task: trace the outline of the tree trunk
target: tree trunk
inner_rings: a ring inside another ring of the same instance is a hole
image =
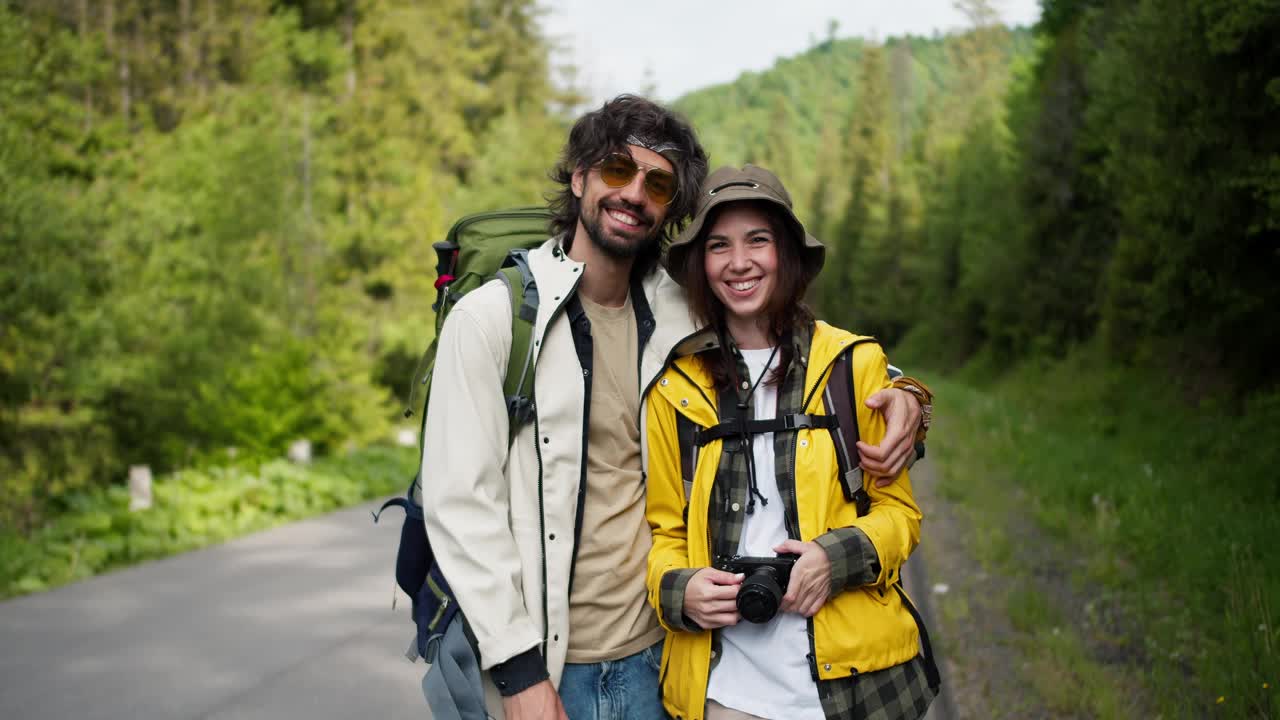
[[[313,97],[306,93],[303,98],[303,156],[302,161],[303,219],[302,246],[300,256],[303,302],[303,311],[300,315],[302,337],[310,336],[317,331],[318,277],[322,252],[313,206],[313,162],[314,146],[312,125],[313,119]]]
[[[94,101],[94,77],[86,72],[84,78],[83,96],[84,106],[83,130],[86,134],[92,131],[93,125]],[[90,28],[90,22],[88,0],[78,0],[78,37],[82,48],[87,45]]]
[[[116,63],[116,58],[118,51],[115,28],[116,23],[115,6],[115,0],[105,0],[103,11],[104,44],[109,59],[112,63]],[[109,80],[106,83],[109,91]]]
[[[346,75],[346,99],[350,99],[354,95],[357,84],[356,57],[354,42],[355,8],[354,7],[356,0],[347,0],[345,13],[342,24],[342,29],[344,40],[344,45],[348,56],[349,66]]]
[[[124,42],[119,46],[118,57],[118,78],[120,86],[121,100],[121,113],[125,121],[126,128],[132,128],[131,116],[132,110],[131,75],[131,54],[136,46],[137,25],[136,18],[132,18],[126,23],[128,34]]]
[[[196,53],[194,51],[192,32],[192,15],[191,0],[179,0],[178,8],[179,12],[178,23],[178,40],[180,60],[182,70],[179,91],[180,96],[189,92],[194,81]]]
[[[218,22],[216,0],[206,0],[205,7],[205,21],[201,30],[201,54],[197,76],[199,81],[200,99],[202,103],[210,91],[213,83],[216,79],[216,64],[218,60],[216,40],[217,36]]]
[[[303,101],[303,119],[302,136],[303,144],[302,171],[303,197],[303,212],[304,222],[309,230],[313,224],[312,191],[311,164],[312,146],[311,127],[311,96],[306,94]]]

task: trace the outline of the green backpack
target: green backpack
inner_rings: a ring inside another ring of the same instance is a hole
[[[431,306],[435,314],[435,336],[420,361],[415,371],[405,418],[419,412],[423,420],[433,372],[439,334],[450,311],[462,297],[496,276],[505,282],[511,294],[513,313],[512,325],[513,339],[504,390],[511,411],[511,400],[522,393],[527,376],[538,297],[527,263],[527,251],[548,239],[551,214],[546,207],[522,207],[467,215],[457,221],[449,231],[445,240],[433,244],[437,257],[436,302]]]
[[[528,264],[527,252],[548,239],[551,214],[546,207],[524,207],[468,215],[454,223],[445,240],[433,244],[437,257],[435,336],[421,359],[414,374],[405,417],[419,416],[419,449],[423,447],[426,413],[440,332],[451,309],[465,295],[496,276],[506,284],[510,294],[512,311],[512,340],[504,391],[513,437],[520,426],[532,419],[532,383],[530,379],[533,344],[532,339],[539,298]],[[374,515],[375,523],[387,507],[398,506],[406,511],[396,558],[396,582],[413,601],[413,618],[417,628],[417,656],[428,657],[429,639],[444,632],[457,611],[457,604],[436,562],[424,530],[422,506],[419,502],[422,460],[405,496],[388,500]]]

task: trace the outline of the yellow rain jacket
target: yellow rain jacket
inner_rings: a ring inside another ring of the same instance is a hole
[[[920,652],[918,627],[893,584],[898,581],[900,569],[918,543],[921,515],[912,495],[909,478],[905,470],[888,487],[878,488],[869,476],[863,484],[871,499],[870,513],[859,518],[854,504],[846,500],[838,478],[837,454],[831,430],[803,429],[798,431],[795,466],[796,500],[802,541],[811,541],[835,528],[857,526],[870,540],[879,555],[880,575],[872,584],[835,593],[811,620],[818,676],[825,680],[888,668],[910,660]],[[667,367],[646,396],[648,481],[647,516],[653,532],[647,579],[649,598],[667,632],[661,671],[665,707],[673,716],[687,720],[702,720],[712,659],[713,631],[690,630],[669,622],[662,609],[662,577],[670,571],[711,565],[708,520],[712,488],[720,462],[722,441],[716,440],[699,449],[685,525],[686,492],[681,478],[676,413],[682,413],[703,429],[719,423],[712,378],[695,355],[684,355]],[[883,415],[863,405],[870,394],[890,386],[886,357],[878,343],[864,342],[852,347],[853,384],[860,438],[875,445],[887,431]],[[827,415],[820,388],[833,361],[860,337],[817,321],[807,363],[804,398],[813,398],[803,412]]]

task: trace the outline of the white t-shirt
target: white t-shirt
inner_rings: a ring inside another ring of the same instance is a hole
[[[727,707],[772,720],[826,720],[806,656],[810,652],[806,618],[799,614],[779,612],[771,621],[760,625],[744,621],[720,631],[722,656],[710,675],[707,697]],[[753,442],[756,483],[767,504],[756,501],[754,513],[746,516],[737,552],[742,555],[775,556],[774,546],[787,539],[783,501],[777,485],[775,469],[774,434],[755,435]],[[765,378],[754,390],[754,416],[758,419],[775,418],[777,410],[777,389]],[[767,367],[773,349],[741,350],[753,383],[777,366],[777,358]]]

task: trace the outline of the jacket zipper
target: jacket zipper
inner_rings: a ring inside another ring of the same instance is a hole
[[[796,488],[796,480],[795,461],[798,448],[798,431],[793,431],[791,435],[791,452],[790,456],[793,460],[791,471],[791,481],[788,488],[791,513],[785,514],[790,526],[788,529],[789,537],[796,540],[801,540],[800,531],[798,505],[798,496]]]
[[[796,469],[795,471],[798,448],[798,432],[792,434],[791,441],[792,445],[791,452],[792,463],[789,493],[791,501],[791,509],[795,516],[794,520],[795,526],[788,531],[795,540],[802,540],[800,535]],[[806,633],[809,646],[809,658],[811,674],[816,687],[820,681],[816,653],[815,622],[811,617],[806,619]],[[819,377],[819,386],[823,385],[822,378],[827,377],[839,356],[838,352],[837,355]],[[801,412],[805,412],[813,396],[812,390],[800,408]]]
[[[548,584],[545,517],[544,482],[544,468],[541,450],[541,434],[536,399],[533,412],[535,432],[534,443],[538,468],[537,485],[539,520],[539,532],[541,568],[542,608],[544,635],[542,643],[543,658],[548,657],[547,644],[550,631],[548,601]],[[549,327],[562,312],[571,294],[576,288],[581,274],[563,296],[563,299],[553,310],[545,327]],[[541,358],[540,351],[534,363],[534,377],[536,380],[536,367]],[[540,343],[541,337],[535,334],[534,339],[535,343]]]
[[[576,558],[579,542],[585,497],[587,490],[587,472],[591,394],[594,380],[594,367],[589,370],[584,369],[583,374],[584,399],[583,404],[583,422],[582,441],[580,451],[580,472],[578,486],[578,496],[575,506],[573,541],[571,552],[572,563],[570,571],[569,591],[571,595],[575,573]]]
[[[794,526],[789,529],[789,534],[793,539],[801,540],[799,518],[796,470],[796,460],[798,448],[798,432],[792,434],[791,441],[791,456],[793,460],[791,471],[791,481],[788,489],[791,502],[791,513],[787,514],[788,522],[794,522]],[[807,632],[810,654],[811,672],[816,686],[820,679],[818,672],[814,621],[812,617],[806,619]],[[805,410],[806,405],[800,409]]]
[[[545,511],[543,493],[543,477],[544,469],[540,446],[541,433],[535,405],[534,422],[535,433],[534,442],[538,468],[537,489],[538,497],[540,550],[542,596],[542,610],[544,625],[544,636],[542,644],[543,657],[547,658],[547,636],[549,632],[548,589],[548,579],[546,551]]]

